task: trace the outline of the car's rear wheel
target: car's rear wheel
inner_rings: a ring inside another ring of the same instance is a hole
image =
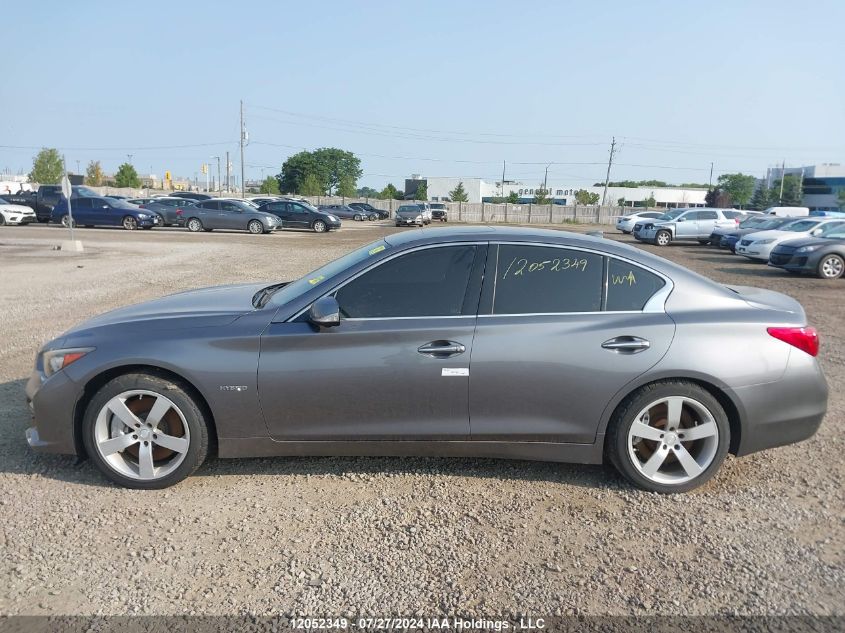
[[[71,220],[69,215],[66,214],[61,217],[61,222],[62,226],[67,228],[71,226],[71,223],[74,227],[76,226],[76,222]]]
[[[661,230],[656,234],[655,239],[655,244],[659,246],[667,246],[671,241],[671,233],[665,230]]]
[[[250,220],[247,226],[249,232],[253,234],[261,234],[265,232],[264,225],[258,220]]]
[[[823,279],[836,279],[842,277],[845,272],[845,261],[841,256],[834,254],[830,254],[822,257],[818,265],[818,276]]]
[[[6,221],[4,216],[1,212],[0,215],[0,226],[2,226],[6,224]]]
[[[632,394],[621,403],[610,422],[606,450],[607,456],[621,474],[638,487],[652,492],[665,493],[685,492],[701,485],[711,478],[720,467],[727,453],[730,441],[730,428],[724,409],[713,395],[695,383],[684,381],[669,381],[647,385]]]
[[[187,225],[186,225],[189,231],[195,232],[199,232],[203,230],[203,226],[201,221],[196,218],[192,218],[188,220]]]
[[[124,230],[137,230],[138,226],[137,220],[132,216],[124,216],[122,223]]]
[[[318,233],[322,233],[327,231],[327,226],[325,222],[321,220],[316,220],[312,227],[314,231]]]
[[[195,471],[204,461],[208,452],[208,427],[205,414],[189,388],[177,381],[150,373],[133,373],[117,377],[105,384],[94,396],[85,411],[82,426],[83,442],[87,453],[99,470],[110,480],[126,487],[144,489],[161,489],[177,483]]]

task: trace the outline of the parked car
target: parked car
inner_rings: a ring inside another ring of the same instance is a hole
[[[206,194],[194,192],[178,191],[174,191],[169,193],[169,197],[177,197],[197,201],[208,200],[213,199],[213,196]]]
[[[754,223],[745,224],[753,219],[749,218],[740,223],[737,229],[732,231],[721,229],[716,229],[711,235],[711,244],[735,252],[736,245],[742,236],[760,231],[777,229],[796,220],[795,218],[766,216],[754,216]],[[721,235],[716,231],[722,231]]]
[[[289,228],[310,229],[318,233],[339,229],[341,225],[341,221],[338,217],[327,211],[318,209],[307,203],[283,200],[277,200],[263,204],[259,208],[260,210],[278,217],[283,228]]]
[[[120,226],[127,230],[150,229],[159,225],[159,218],[157,214],[122,200],[105,197],[80,197],[71,199],[71,209],[74,225],[90,227],[97,226]],[[67,227],[70,223],[67,200],[63,197],[52,210],[51,221]]]
[[[818,237],[845,227],[845,220],[816,218],[807,218],[793,220],[778,229],[751,233],[742,237],[735,249],[735,253],[759,262],[767,263],[772,250],[780,243],[801,238]]]
[[[618,230],[625,234],[630,234],[633,230],[634,226],[638,220],[658,219],[665,214],[663,212],[655,211],[640,211],[617,217],[616,228]]]
[[[778,244],[772,251],[769,258],[769,265],[783,269],[793,273],[804,273],[811,274],[823,279],[837,279],[845,276],[845,224],[828,232],[822,236],[803,239],[791,240]]]
[[[369,215],[365,212],[361,210],[353,208],[348,205],[332,204],[334,205],[319,205],[318,210],[329,213],[339,218],[346,219],[352,219],[356,221],[363,221],[369,219]]]
[[[5,225],[24,225],[38,221],[33,209],[26,205],[12,203],[4,197],[0,197],[0,226]]]
[[[808,207],[770,207],[765,210],[764,214],[769,215],[773,215],[781,217],[804,217],[810,215],[810,211]]]
[[[394,215],[395,226],[415,225],[423,227],[426,223],[423,214],[423,210],[416,204],[400,205]]]
[[[741,212],[733,209],[703,208],[680,208],[671,211],[654,220],[639,221],[635,223],[633,233],[637,240],[649,242],[659,246],[665,246],[676,240],[695,240],[702,244],[709,243],[711,233],[717,227],[736,228]]]
[[[139,198],[129,199],[128,202],[149,210],[158,214],[161,219],[162,226],[184,226],[183,209],[193,202],[184,198],[172,197],[151,197],[149,198]]]
[[[240,200],[231,200],[212,199],[199,201],[182,209],[186,227],[192,232],[211,231],[216,229],[233,230],[244,230],[254,234],[262,234],[274,231],[281,226],[279,218],[272,214],[261,211]]]
[[[23,204],[30,207],[35,211],[36,217],[39,222],[49,222],[51,219],[52,212],[57,203],[62,199],[61,185],[40,185],[36,192],[19,192],[13,195],[13,202],[16,204]],[[72,186],[72,199],[79,197],[99,197],[99,194],[87,187],[83,186]]]
[[[357,209],[365,213],[373,219],[385,219],[390,217],[390,211],[379,209],[368,203],[363,203],[357,202],[355,203],[349,203],[348,206],[354,209]],[[376,217],[372,217],[374,214]]]
[[[418,202],[417,204],[422,210],[423,219],[425,224],[430,224],[432,220],[432,209],[430,204],[425,202]]]
[[[614,241],[561,231],[475,227],[391,234],[289,283],[250,283],[194,290],[111,311],[73,328],[41,347],[25,393],[35,421],[25,434],[32,449],[87,457],[112,481],[131,488],[155,489],[173,485],[199,468],[213,446],[218,457],[290,455],[442,455],[598,463],[608,459],[632,484],[661,494],[688,491],[712,478],[729,452],[739,456],[809,438],[826,415],[828,389],[817,358],[818,338],[799,303],[778,292],[738,286],[725,287],[662,258]]]
[[[448,222],[448,209],[446,203],[431,203],[430,206],[432,216],[432,220],[435,220],[443,222]]]

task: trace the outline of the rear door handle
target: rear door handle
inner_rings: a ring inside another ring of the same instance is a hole
[[[431,342],[423,345],[417,349],[420,354],[428,355],[440,358],[444,358],[464,353],[467,350],[463,344],[453,341],[440,340]]]
[[[634,336],[620,336],[601,343],[602,348],[621,353],[631,354],[643,351],[650,347],[650,343],[648,340]]]

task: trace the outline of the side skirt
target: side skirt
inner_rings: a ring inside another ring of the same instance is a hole
[[[543,442],[465,441],[430,441],[374,440],[342,441],[276,441],[267,437],[249,438],[219,438],[218,455],[222,458],[262,457],[277,456],[394,456],[495,458],[590,464],[602,464],[603,458],[604,435],[599,435],[594,444],[551,443]]]

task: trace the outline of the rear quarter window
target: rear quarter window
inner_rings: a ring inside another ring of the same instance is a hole
[[[659,276],[633,264],[610,257],[608,267],[607,294],[606,311],[638,311],[642,310],[650,298],[665,285],[665,281]]]

